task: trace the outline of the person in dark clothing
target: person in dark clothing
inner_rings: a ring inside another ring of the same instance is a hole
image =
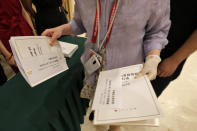
[[[4,84],[7,80],[7,78],[1,65],[0,63],[0,86]]]
[[[184,64],[188,56],[192,53],[197,50],[197,2],[196,0],[192,0],[188,2],[185,1],[171,0],[171,22],[172,22],[170,31],[168,37],[169,42],[167,46],[161,51],[161,58],[162,60],[158,67],[158,75],[156,79],[152,81],[152,84],[157,96],[160,96],[163,90],[168,86],[170,82],[177,78],[180,74]]]
[[[65,9],[63,8],[62,3],[64,1],[60,0],[22,0],[22,4],[23,3],[25,8],[29,13],[35,20],[35,25],[37,32],[38,36],[39,35],[46,29],[51,28],[67,23],[68,21],[66,17],[66,13],[67,13]],[[36,12],[33,10],[32,5],[33,4],[34,4],[36,8]]]

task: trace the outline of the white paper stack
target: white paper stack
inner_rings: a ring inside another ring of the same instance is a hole
[[[73,44],[65,42],[59,41],[60,45],[62,49],[62,53],[63,53],[65,57],[70,57],[68,58],[72,57],[72,56],[78,48],[78,45]]]
[[[49,43],[50,38],[49,37],[41,36],[20,36],[18,37],[11,37],[10,41],[10,45],[17,65],[21,73],[30,86],[33,87],[62,72],[68,69],[68,67],[61,51],[61,48],[57,40],[54,45],[55,46],[50,46]]]
[[[99,124],[122,125],[137,125],[158,126],[159,124],[157,118],[162,117],[162,112],[159,106],[159,104],[156,96],[149,79],[145,76],[134,80],[135,75],[142,69],[142,65],[134,65],[130,66],[111,70],[101,72],[98,81],[94,99],[93,102],[92,110],[95,110],[94,124],[99,125]]]

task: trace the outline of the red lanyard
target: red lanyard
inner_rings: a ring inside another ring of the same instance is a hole
[[[106,33],[106,42],[105,39],[103,40],[105,41],[104,48],[106,48],[106,46],[110,38],[112,30],[114,20],[117,9],[117,0],[114,0],[113,6],[111,11],[110,14],[108,23],[108,27],[107,32],[109,33]],[[92,39],[92,43],[96,43],[97,38],[99,30],[100,19],[101,15],[101,4],[100,0],[98,0],[97,5],[98,3],[95,17],[93,32]]]

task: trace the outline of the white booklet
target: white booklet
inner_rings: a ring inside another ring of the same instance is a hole
[[[62,72],[68,69],[68,67],[64,58],[63,54],[62,54],[60,45],[58,41],[55,42],[54,46],[50,46],[49,43],[50,38],[49,37],[41,36],[19,36],[17,37],[11,37],[10,41],[10,45],[17,65],[21,73],[30,86],[33,87]]]
[[[115,123],[111,123],[111,125],[118,125],[133,126],[155,126],[155,127],[160,125],[159,119],[158,118],[154,118],[156,119],[144,120],[135,121],[127,122]]]
[[[63,53],[65,57],[70,57],[68,58],[72,57],[72,56],[78,48],[78,45],[73,44],[65,42],[59,41],[60,45],[62,49],[62,53]]]
[[[101,72],[98,81],[94,99],[92,109],[95,110],[94,124],[98,124],[131,125],[151,125],[155,126],[159,123],[157,121],[156,125],[154,119],[162,116],[162,112],[160,107],[156,96],[149,79],[145,76],[134,80],[135,75],[142,69],[142,65],[134,65],[130,66],[111,70]],[[110,85],[109,83],[110,80]]]
[[[120,68],[115,69],[101,72],[100,73],[99,77],[95,94],[92,107],[92,110],[96,110],[110,108],[116,109],[114,108],[120,108],[121,104],[120,102],[121,98],[120,89],[121,91],[122,87],[126,87],[130,84],[129,81],[130,80],[134,80],[135,75],[139,72],[140,72],[143,66],[141,65],[143,64],[138,64],[140,65],[136,65]]]

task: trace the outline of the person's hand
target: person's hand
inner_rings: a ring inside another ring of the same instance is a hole
[[[13,56],[12,57],[8,62],[8,64],[13,66],[17,66],[15,60]]]
[[[161,62],[158,67],[158,76],[163,77],[167,77],[172,75],[175,71],[179,64],[175,61],[177,60],[174,60],[170,57],[166,59]]]
[[[15,60],[12,54],[8,57],[6,57],[6,60],[9,65],[13,66],[17,66],[15,62]]]
[[[51,46],[53,45],[54,41],[58,39],[58,38],[62,36],[63,32],[63,26],[59,26],[54,28],[48,29],[47,29],[40,35],[44,36],[48,36],[52,38],[51,39],[49,43]]]
[[[157,74],[157,69],[159,62],[160,64],[161,58],[157,55],[148,55],[146,58],[143,68],[136,76],[135,78],[138,78],[144,75],[147,75],[150,80],[154,80],[156,78]]]

